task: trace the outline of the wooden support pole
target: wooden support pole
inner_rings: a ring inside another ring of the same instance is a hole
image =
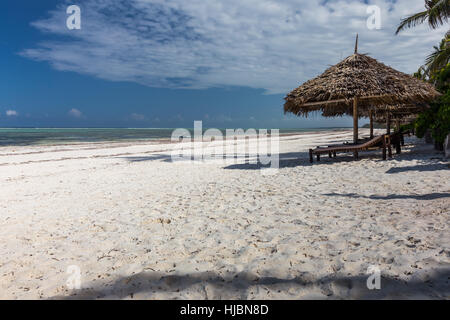
[[[403,132],[400,131],[400,128],[399,131],[397,133],[397,137],[396,141],[397,139],[396,150],[397,154],[400,154],[401,152],[401,146],[404,145],[404,141]]]
[[[356,97],[354,97],[353,102],[353,136],[354,144],[357,144],[358,142],[358,98]]]
[[[370,121],[370,137],[371,139],[374,137],[373,130],[374,132],[373,128],[374,130],[373,125],[373,111],[371,110],[369,111]]]
[[[397,119],[395,123],[396,123],[396,131],[399,132],[400,132],[400,120]]]
[[[388,154],[389,158],[392,158],[392,147],[391,143],[392,144],[390,135],[387,135],[387,146]]]
[[[390,116],[391,115],[387,114],[386,121],[386,133],[389,134],[391,133],[391,131],[390,124],[391,126]]]
[[[395,144],[396,150],[396,154],[400,154],[401,152],[401,142],[400,137],[398,137],[396,142]]]

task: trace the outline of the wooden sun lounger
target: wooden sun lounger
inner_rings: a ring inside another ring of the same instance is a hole
[[[316,155],[318,161],[320,161],[320,154],[328,154],[330,158],[335,157],[338,152],[342,152],[346,153],[351,152],[354,154],[355,159],[358,159],[358,152],[367,150],[372,149],[383,149],[383,160],[386,160],[386,156],[387,150],[389,153],[389,157],[392,157],[391,140],[391,135],[381,135],[360,144],[346,144],[324,147],[318,147],[315,149],[309,149],[310,162],[313,163],[313,156]]]

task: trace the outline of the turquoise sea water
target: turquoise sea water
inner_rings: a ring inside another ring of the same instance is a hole
[[[174,129],[172,128],[77,128],[0,128],[0,146],[10,146],[41,145],[69,144],[78,143],[95,142],[118,141],[132,141],[149,140],[170,139],[172,133]],[[320,128],[316,129],[280,129],[280,134],[312,131],[324,131],[335,130],[339,128]]]

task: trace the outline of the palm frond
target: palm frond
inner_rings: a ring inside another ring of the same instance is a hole
[[[395,34],[398,34],[399,32],[409,28],[414,27],[417,25],[422,24],[428,17],[428,11],[424,11],[415,14],[409,17],[402,19],[400,24],[397,29]]]
[[[428,55],[425,61],[426,71],[427,75],[428,74],[433,71],[436,71],[444,67],[449,63],[450,59],[450,46],[448,45],[449,41],[450,40],[444,39],[441,43],[440,47],[434,46],[435,51]]]
[[[433,1],[435,2],[433,6],[429,9],[428,14],[429,14],[428,23],[430,27],[434,29],[442,25],[446,22],[448,21],[448,17],[450,13],[450,0],[441,0],[437,1]]]
[[[437,28],[447,22],[450,15],[450,0],[425,0],[425,6],[426,10],[422,12],[417,13],[409,17],[402,19],[401,22],[396,31],[396,34],[408,28],[414,27],[425,22],[427,20],[429,26],[433,29]]]

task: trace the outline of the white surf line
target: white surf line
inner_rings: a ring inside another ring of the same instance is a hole
[[[23,155],[58,152],[86,150],[92,150],[109,149],[125,147],[142,146],[150,146],[176,143],[178,142],[172,142],[167,137],[162,139],[157,139],[153,140],[149,139],[145,140],[119,141],[107,141],[83,143],[73,143],[61,145],[43,145],[21,146],[12,146],[0,147],[0,157],[5,156]],[[347,132],[342,130],[343,131],[306,131],[305,133],[301,132],[292,134],[280,134],[280,138],[286,138],[290,139],[314,137],[337,135]],[[25,148],[30,151],[15,151]],[[244,139],[238,135],[236,140]],[[32,151],[39,148],[41,150]],[[8,152],[3,154],[2,151]]]
[[[235,136],[234,139],[230,139],[218,140],[210,142],[205,141],[197,142],[182,142],[170,144],[132,144],[121,146],[124,149],[144,147],[164,147],[167,149],[151,150],[137,150],[130,152],[99,154],[72,157],[69,156],[57,158],[33,160],[27,160],[15,162],[6,162],[0,163],[0,166],[26,164],[38,163],[56,161],[83,159],[103,158],[114,157],[153,154],[163,154],[166,152],[170,152],[177,148],[183,147],[183,150],[193,150],[200,148],[197,144],[202,144],[202,149],[207,148],[213,148],[221,146],[230,146],[230,144],[237,145],[246,140],[248,141],[260,138],[257,136],[247,137]],[[305,144],[305,147],[312,145],[316,145],[330,140],[330,138],[336,138],[340,137],[344,138],[352,136],[352,132],[340,131],[342,132],[333,132],[306,134],[283,136],[280,137],[280,142],[296,140],[301,141],[308,140],[308,144]],[[80,152],[96,150],[100,151],[102,150],[106,151],[110,149],[115,149],[119,147],[115,145],[104,145],[99,148],[88,148],[72,149],[58,150],[58,152],[65,152],[69,153],[76,152]],[[18,154],[14,153],[9,155],[9,157],[28,155],[27,153]],[[40,151],[39,154],[52,153],[55,152],[48,150],[50,151]],[[269,141],[272,138],[269,136],[265,138]]]

